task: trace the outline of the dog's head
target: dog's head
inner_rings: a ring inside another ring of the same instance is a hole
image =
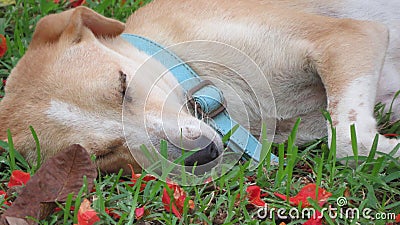
[[[80,144],[97,157],[98,166],[104,171],[115,171],[137,161],[147,160],[138,155],[133,158],[131,152],[138,152],[142,144],[154,144],[157,149],[161,139],[167,140],[169,156],[173,158],[179,157],[184,149],[201,149],[186,160],[189,165],[196,163],[203,164],[216,158],[223,147],[221,140],[213,129],[190,114],[185,108],[184,96],[172,74],[167,74],[158,79],[159,73],[153,73],[164,69],[157,61],[149,69],[137,74],[139,67],[148,57],[118,37],[124,30],[124,24],[115,20],[106,18],[85,7],[78,8],[45,17],[38,23],[28,50],[13,70],[7,82],[6,95],[0,104],[0,139],[6,139],[6,129],[11,129],[16,149],[31,161],[35,159],[35,144],[29,129],[30,124],[36,130],[41,143],[43,158],[48,157],[72,144]]]

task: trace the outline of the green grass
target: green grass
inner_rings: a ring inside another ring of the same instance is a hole
[[[349,203],[347,206],[361,210],[368,208],[377,213],[400,213],[400,166],[398,161],[394,160],[389,156],[380,156],[375,160],[372,155],[358,167],[354,169],[344,165],[335,163],[334,156],[327,150],[325,140],[317,140],[316,142],[302,148],[297,155],[297,146],[280,144],[275,148],[280,149],[280,156],[286,155],[288,165],[271,165],[267,167],[265,160],[259,170],[249,171],[249,163],[238,165],[224,176],[218,179],[213,183],[184,188],[195,204],[196,209],[191,212],[185,211],[183,218],[180,222],[174,215],[165,211],[161,198],[164,182],[156,180],[148,183],[143,191],[139,192],[140,182],[131,188],[128,179],[121,177],[121,173],[99,176],[95,183],[95,191],[91,192],[83,185],[77,199],[69,198],[65,204],[59,205],[62,209],[39,224],[69,224],[76,223],[77,209],[83,197],[94,200],[93,207],[98,212],[103,224],[131,224],[136,222],[133,208],[145,206],[149,213],[144,217],[144,221],[151,221],[163,224],[197,224],[204,222],[211,224],[274,224],[272,220],[257,220],[257,209],[249,208],[246,198],[237,198],[238,194],[244,196],[247,185],[258,184],[269,196],[262,198],[268,203],[270,207],[290,209],[289,204],[273,196],[274,192],[285,193],[293,197],[306,183],[315,183],[333,194],[328,203],[335,207],[337,198],[346,196]],[[7,153],[0,156],[1,168],[0,179],[4,181],[8,180],[10,175],[10,159]],[[33,173],[28,164],[20,158],[15,158],[17,168]],[[114,219],[106,213],[105,208],[112,209],[122,217],[118,220]],[[337,218],[333,224],[351,224],[350,220]],[[6,150],[12,149],[11,144],[0,143]],[[385,224],[386,220],[378,220],[371,224]],[[359,219],[360,224],[367,224],[371,220]],[[305,220],[292,220],[292,225]],[[69,211],[70,206],[75,206],[75,210]],[[4,185],[1,189],[6,189]]]
[[[174,215],[165,211],[161,198],[165,183],[158,180],[150,181],[142,192],[139,191],[140,183],[132,187],[128,185],[129,178],[122,177],[121,173],[99,176],[95,183],[95,192],[90,192],[84,184],[76,200],[70,197],[66,203],[58,205],[62,210],[51,215],[39,224],[71,224],[77,222],[77,211],[82,198],[94,199],[92,206],[99,214],[103,224],[133,224],[139,222],[135,219],[134,208],[145,206],[148,214],[142,220],[156,224],[198,224],[202,222],[209,224],[278,224],[283,221],[289,224],[298,224],[306,221],[301,219],[287,220],[262,220],[257,217],[257,209],[248,206],[245,196],[246,187],[252,184],[259,185],[268,196],[262,198],[270,207],[290,209],[290,204],[273,196],[274,191],[293,196],[307,183],[315,183],[333,194],[326,205],[337,207],[336,199],[345,196],[348,201],[347,207],[361,210],[368,208],[375,213],[400,213],[400,163],[389,155],[377,155],[375,145],[366,159],[356,155],[353,159],[361,163],[355,168],[347,166],[345,161],[338,163],[336,159],[335,135],[331,141],[331,146],[329,150],[326,138],[299,147],[294,144],[296,136],[296,125],[286,144],[273,144],[272,152],[279,155],[280,159],[286,158],[286,164],[272,165],[266,160],[255,170],[249,170],[249,164],[245,163],[236,166],[224,176],[209,184],[183,187],[195,204],[195,209],[191,212],[185,209],[182,221],[177,219]],[[26,50],[35,25],[40,18],[47,14],[63,11],[67,8],[67,4],[55,4],[47,0],[34,1],[26,0],[0,9],[0,33],[6,36],[9,49],[4,57],[0,59],[0,77],[5,79]],[[13,148],[10,133],[8,143],[0,142],[0,146],[6,150],[0,157],[0,190],[6,190],[6,183],[9,179],[12,170],[19,169],[34,173],[41,164],[29,165]],[[123,21],[139,6],[139,1],[127,1],[124,7],[120,7],[119,2],[113,1],[87,1],[87,5],[105,16],[116,18]],[[376,107],[376,116],[384,133],[400,134],[400,122],[390,122],[390,114],[383,113],[383,105],[379,104]],[[356,224],[351,219],[339,218],[332,220],[325,214],[327,224]],[[385,224],[388,220],[379,220],[373,221],[363,218],[357,220],[361,224]],[[122,217],[115,220],[104,211],[111,208]],[[38,160],[40,156],[40,146],[37,141]],[[162,145],[160,152],[166,152],[166,146]],[[357,154],[357,147],[354,141],[353,148]],[[269,145],[266,141],[262,143],[269,149]],[[75,210],[69,211],[70,206],[75,206]],[[0,84],[0,95],[3,90],[2,84]],[[0,213],[6,209],[0,207]],[[36,132],[31,130],[34,138]],[[332,134],[336,133],[332,127]],[[238,194],[243,197],[238,199]],[[356,139],[354,131],[352,135]],[[15,198],[15,192],[11,199]]]

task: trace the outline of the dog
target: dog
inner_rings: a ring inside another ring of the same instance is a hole
[[[196,159],[202,164],[217,157],[224,149],[221,137],[207,124],[193,115],[186,105],[186,98],[175,78],[168,72],[160,78],[158,72],[166,70],[154,59],[148,70],[136,75],[141,65],[149,61],[150,57],[130,44],[119,35],[123,33],[140,35],[164,46],[175,46],[180,43],[190,43],[181,47],[174,48],[174,53],[191,66],[202,77],[224,81],[225,86],[215,83],[223,92],[231,116],[255,135],[259,134],[262,119],[258,110],[262,109],[265,119],[274,123],[274,142],[286,141],[297,118],[301,118],[296,142],[300,144],[326,136],[331,137],[331,125],[337,129],[337,158],[353,155],[351,144],[350,125],[354,124],[357,132],[358,150],[360,155],[368,155],[377,131],[377,125],[374,116],[374,106],[378,101],[389,105],[400,86],[400,2],[396,0],[334,0],[220,0],[216,1],[190,0],[155,0],[136,11],[128,18],[126,24],[103,16],[83,6],[42,18],[37,25],[31,42],[27,51],[10,74],[6,87],[6,94],[0,105],[0,139],[6,140],[6,129],[11,129],[16,149],[31,162],[36,160],[35,143],[28,128],[31,124],[40,138],[43,159],[72,144],[80,144],[97,157],[96,163],[102,171],[113,172],[126,167],[129,163],[139,167],[144,157],[130,154],[140,149],[141,144],[152,144],[158,149],[161,138],[168,142],[168,153],[175,158],[181,155],[182,149],[177,142],[188,148],[199,147],[202,154]],[[224,54],[223,49],[208,47],[207,43],[222,43],[249,57],[260,68],[266,82],[252,75],[246,63],[241,63],[234,54]],[[229,62],[237,67],[238,73],[217,64],[189,62],[200,55],[214,56],[221,62]],[[400,141],[379,135],[378,151],[389,153]],[[395,100],[393,110],[394,119],[400,119],[400,102]],[[332,125],[326,121],[321,112],[324,108],[330,113]],[[123,122],[123,110],[135,115]],[[256,105],[252,89],[262,97]],[[194,40],[202,40],[201,44],[190,44]],[[241,77],[236,73],[249,74]],[[246,81],[251,83],[251,90],[247,85]],[[123,107],[128,100],[129,106]]]

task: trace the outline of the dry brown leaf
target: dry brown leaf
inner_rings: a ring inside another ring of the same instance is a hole
[[[25,219],[13,217],[6,217],[6,221],[7,219],[8,224],[13,225],[28,225],[27,221]]]
[[[10,208],[5,211],[1,218],[2,223],[12,225],[17,224],[5,219],[9,217],[23,218],[24,219],[28,216],[38,219],[42,219],[47,216],[51,212],[56,201],[61,202],[65,201],[69,193],[77,194],[83,185],[83,176],[87,176],[88,190],[92,189],[94,180],[97,176],[97,171],[95,166],[86,150],[81,145],[73,145],[65,149],[46,161],[32,178],[28,182],[21,193],[13,203]],[[28,224],[36,224],[33,220],[27,219]]]

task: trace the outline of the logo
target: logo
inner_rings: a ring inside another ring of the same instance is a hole
[[[336,202],[339,207],[342,207],[347,205],[348,203],[347,198],[343,197],[338,197],[340,198],[337,198]]]
[[[396,213],[377,212],[370,208],[365,208],[361,209],[349,206],[347,198],[343,197],[340,197],[336,199],[337,208],[329,204],[328,207],[323,208],[319,211],[313,208],[306,208],[300,209],[296,207],[286,208],[274,208],[276,207],[269,208],[268,205],[257,210],[257,216],[260,220],[277,218],[275,219],[289,219],[294,220],[298,219],[307,220],[311,218],[318,219],[325,217],[328,217],[334,220],[336,219],[347,220],[353,220],[358,221],[361,219],[365,219],[370,221],[385,220],[394,220],[396,216]]]

